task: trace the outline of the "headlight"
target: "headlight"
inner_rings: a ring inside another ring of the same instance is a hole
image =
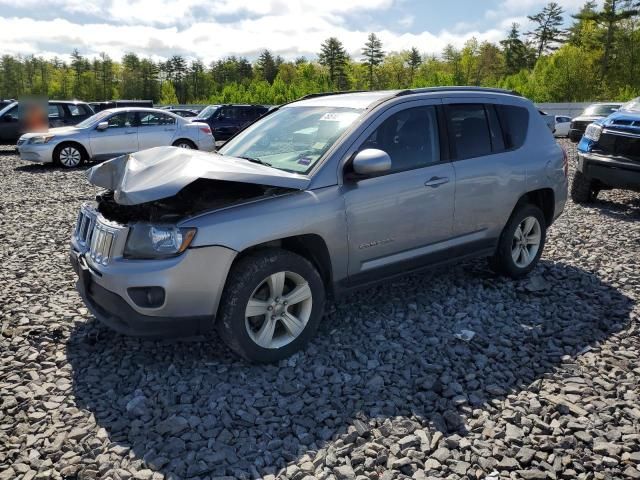
[[[595,142],[597,142],[598,141],[600,137],[602,132],[602,127],[599,125],[595,124],[591,124],[587,126],[587,127],[584,134],[585,137]]]
[[[54,135],[42,135],[40,136],[32,137],[29,141],[30,144],[45,144],[50,142],[54,137]]]
[[[196,228],[180,228],[173,226],[165,226],[145,224],[134,224],[130,229],[125,248],[124,256],[131,258],[158,258],[175,256],[183,252],[190,244],[195,236],[196,232]]]

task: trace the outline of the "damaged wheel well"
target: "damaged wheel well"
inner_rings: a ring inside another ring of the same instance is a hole
[[[331,260],[327,246],[323,238],[316,234],[304,234],[270,241],[250,247],[242,251],[235,259],[234,263],[246,255],[261,249],[272,247],[276,247],[293,252],[305,258],[312,263],[319,273],[325,285],[327,292],[332,292],[332,269]]]

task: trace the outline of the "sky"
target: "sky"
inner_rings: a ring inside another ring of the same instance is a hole
[[[374,32],[381,38],[385,52],[400,51],[414,46],[426,54],[439,54],[448,42],[460,48],[470,37],[496,42],[504,37],[512,22],[519,22],[525,32],[530,25],[526,16],[542,10],[547,0],[41,0],[0,0],[0,54],[40,55],[48,58],[56,56],[66,60],[73,49],[90,58],[104,52],[118,61],[124,53],[133,52],[159,61],[177,53],[191,59],[198,58],[207,63],[231,55],[242,55],[254,60],[265,47],[287,59],[303,56],[314,59],[322,42],[330,36],[338,37],[352,57],[357,59],[369,32]],[[566,11],[567,22],[586,0],[556,0]]]

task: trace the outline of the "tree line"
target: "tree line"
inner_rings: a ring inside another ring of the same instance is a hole
[[[539,103],[599,100],[624,100],[640,95],[640,0],[605,0],[601,8],[590,0],[570,20],[568,28],[564,28],[565,12],[556,2],[550,2],[541,11],[528,16],[534,28],[525,32],[514,22],[505,38],[496,44],[471,38],[460,49],[448,44],[439,55],[424,55],[418,46],[399,52],[386,52],[382,42],[374,32],[369,35],[358,59],[351,59],[339,38],[331,37],[323,42],[315,59],[299,58],[289,62],[265,49],[253,63],[244,57],[230,56],[205,65],[201,60],[189,61],[178,54],[158,63],[129,52],[118,62],[103,53],[94,58],[87,58],[74,49],[69,62],[35,56],[2,56],[0,62],[0,98],[15,98],[30,94],[46,95],[54,99],[76,98],[88,101],[98,101],[118,98],[149,99],[161,104],[194,103],[251,103],[280,104],[316,92],[344,90],[388,89],[452,85],[468,85],[498,87],[515,90]]]

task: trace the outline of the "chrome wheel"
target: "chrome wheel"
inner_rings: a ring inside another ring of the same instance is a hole
[[[522,220],[516,229],[513,237],[511,255],[516,266],[520,268],[527,268],[535,258],[540,247],[542,237],[541,232],[541,227],[539,222],[534,216],[528,216]]]
[[[82,158],[81,152],[75,147],[71,146],[66,146],[60,151],[59,158],[60,163],[65,167],[69,167],[69,168],[78,166],[81,162]]]
[[[262,348],[273,349],[280,348],[290,343],[300,336],[306,327],[312,312],[312,293],[308,282],[299,274],[289,271],[282,271],[270,275],[261,282],[251,295],[245,310],[245,327],[251,339]]]

